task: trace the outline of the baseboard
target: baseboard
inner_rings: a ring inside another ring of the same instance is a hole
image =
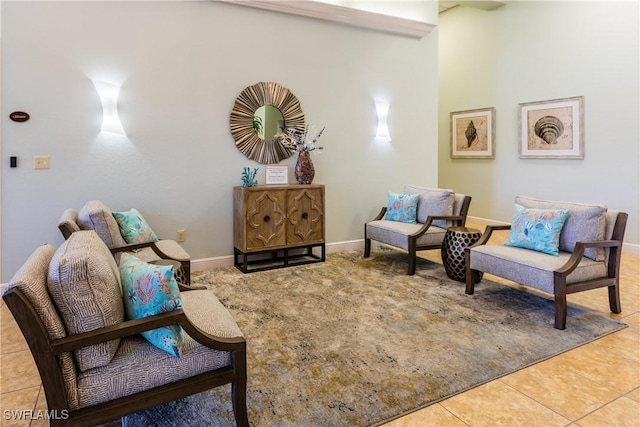
[[[233,255],[192,260],[191,265],[191,271],[201,271],[225,267],[230,267],[234,265],[234,259]],[[352,250],[364,250],[364,242],[363,238],[358,240],[346,241],[341,242],[327,243],[325,249],[327,253]]]
[[[468,216],[466,221],[471,223],[484,226],[491,225],[510,224],[506,222],[497,221],[479,217]],[[622,249],[623,253],[626,253],[636,255],[640,255],[640,245],[637,244],[623,243],[623,247]]]

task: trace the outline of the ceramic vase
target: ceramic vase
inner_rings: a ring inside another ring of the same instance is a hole
[[[296,179],[299,184],[311,184],[313,180],[315,173],[314,167],[311,158],[309,151],[299,151],[298,158],[295,167],[295,175]]]

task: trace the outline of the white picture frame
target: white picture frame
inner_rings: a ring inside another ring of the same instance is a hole
[[[288,184],[288,166],[278,166],[273,165],[271,166],[265,166],[265,180],[266,184]]]

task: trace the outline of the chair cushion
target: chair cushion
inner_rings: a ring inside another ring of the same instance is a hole
[[[113,257],[104,243],[93,230],[81,231],[72,234],[56,251],[50,263],[47,285],[52,298],[56,305],[69,335],[73,335],[124,322],[124,311],[119,273]],[[116,351],[120,340],[117,339],[83,348],[75,351],[76,360],[81,371],[108,364]]]
[[[366,224],[366,232],[367,238],[381,242],[407,250],[408,250],[408,236],[417,232],[424,225],[418,223],[414,224],[383,220],[372,221]],[[442,243],[446,231],[441,228],[432,226],[428,228],[426,233],[418,238],[416,243],[418,247],[438,245]]]
[[[569,212],[568,210],[557,210],[527,209],[520,205],[516,204],[514,208],[514,214],[509,235],[505,245],[529,249],[556,256],[559,254],[559,239],[561,230],[565,222]]]
[[[385,219],[391,221],[395,221],[407,223],[416,223],[416,213],[418,201],[418,195],[401,194],[388,191],[387,208]]]
[[[559,246],[559,251],[573,252],[576,241],[581,241],[604,240],[607,207],[603,205],[592,205],[568,202],[542,200],[528,197],[518,196],[514,202],[527,208],[548,209],[565,209],[569,210],[569,214],[560,235]],[[605,251],[601,248],[587,248],[584,253],[585,257],[598,261],[602,261],[605,257]]]
[[[137,243],[141,243],[153,241],[157,241],[158,239],[156,235],[142,216],[137,210],[132,208],[132,209],[126,212],[113,212],[113,215],[119,227],[120,233],[126,242],[130,244]]]
[[[125,297],[124,302],[127,319],[138,319],[182,308],[180,294],[172,266],[155,265],[147,263],[128,253],[122,253],[119,268]],[[155,346],[174,356],[179,357],[184,343],[182,327],[178,324],[143,332],[142,336]]]
[[[216,350],[201,345],[185,333],[183,352],[180,358],[173,357],[138,336],[123,339],[117,353],[109,365],[84,372],[79,376],[78,383],[80,405],[84,407],[149,389],[216,369],[231,365],[230,353]],[[242,333],[229,313],[210,290],[195,290],[181,293],[185,313],[197,327],[210,334],[222,337],[242,337]]]
[[[70,233],[72,233],[81,230],[77,223],[78,219],[78,213],[73,209],[66,209],[63,213],[58,223],[58,227],[63,227]]]
[[[455,198],[455,194],[452,190],[446,189],[425,188],[412,185],[405,185],[404,190],[405,194],[415,194],[419,195],[417,211],[417,222],[421,223],[425,223],[428,216],[432,216],[453,215],[454,202]],[[432,224],[436,226],[444,228],[448,227],[448,222],[444,220],[435,220]]]
[[[94,200],[86,203],[78,213],[78,223],[81,229],[86,230],[94,230],[109,248],[120,247],[126,244],[122,236],[118,225],[109,208],[102,202],[98,200]]]
[[[560,252],[558,256],[554,256],[530,250],[502,245],[481,245],[471,249],[470,264],[471,268],[511,280],[543,291],[552,294],[554,293],[554,278],[553,271],[558,269],[570,259],[572,253]],[[567,276],[567,283],[569,284],[606,276],[607,270],[604,261],[596,261],[583,257],[577,268]]]

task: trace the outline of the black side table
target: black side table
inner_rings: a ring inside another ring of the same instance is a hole
[[[461,226],[448,228],[445,234],[441,249],[442,261],[447,275],[450,279],[466,283],[465,248],[472,245],[478,241],[482,235],[481,231],[477,229]],[[478,283],[482,278],[483,272],[472,270],[474,283]]]

